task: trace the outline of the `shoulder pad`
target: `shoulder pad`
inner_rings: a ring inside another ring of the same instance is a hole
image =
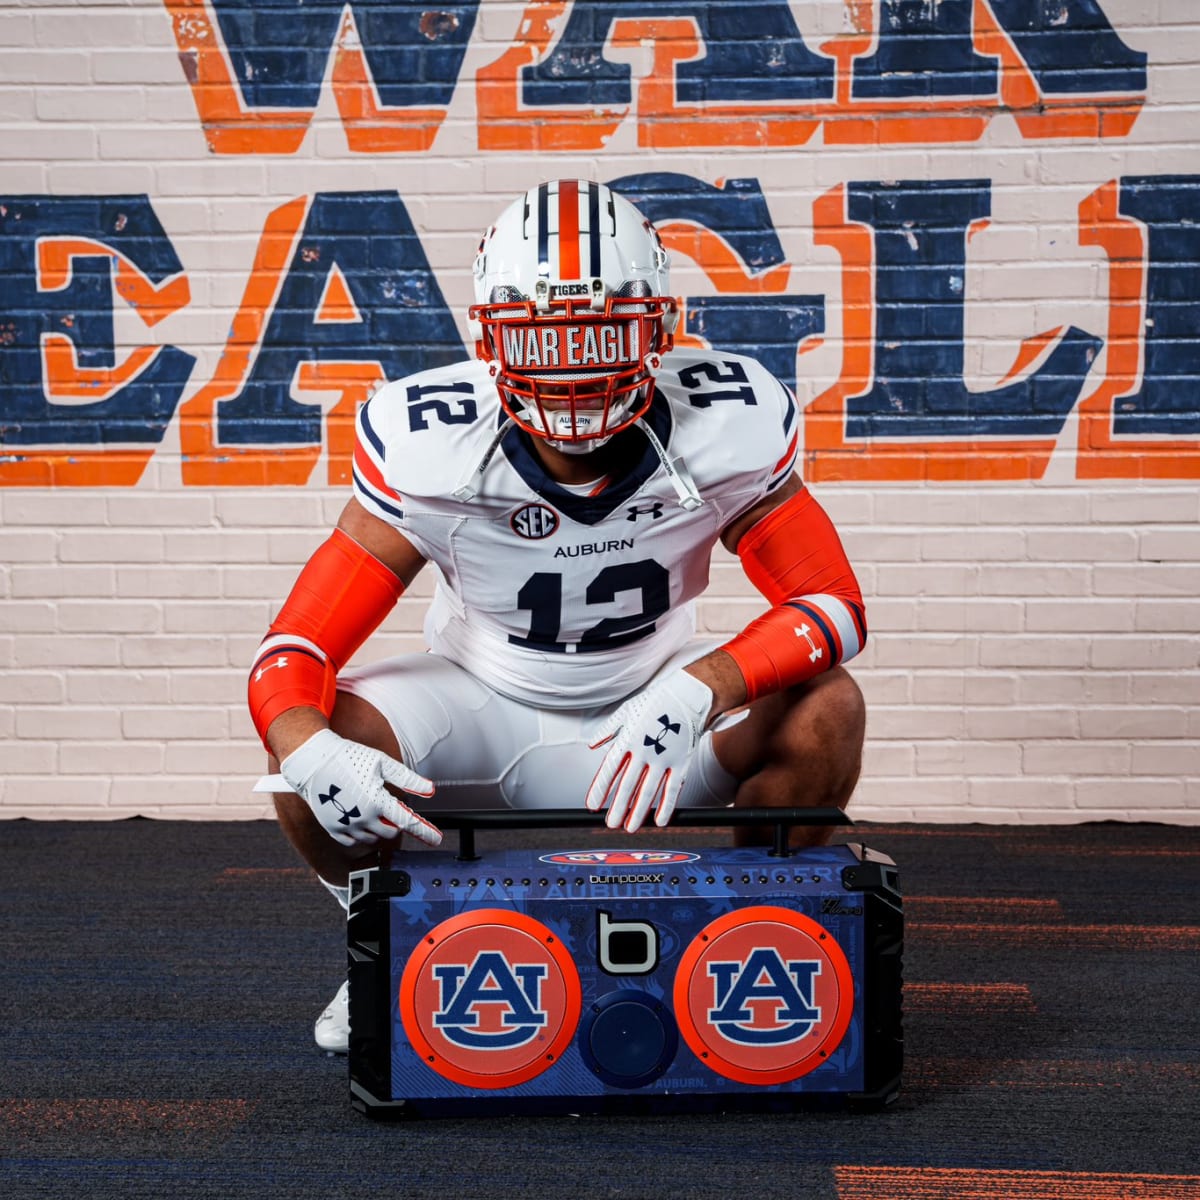
[[[798,439],[798,409],[791,391],[754,358],[718,350],[683,348],[667,355],[656,382],[669,401],[681,440],[680,451],[690,459],[695,456],[713,457],[713,450],[734,472],[767,469],[772,476],[784,466],[790,467]]]
[[[358,429],[359,442],[375,458],[385,482],[401,493],[431,497],[451,494],[494,436],[501,420],[499,400],[485,365],[465,359],[461,364],[438,368],[390,382],[379,389],[359,412]]]

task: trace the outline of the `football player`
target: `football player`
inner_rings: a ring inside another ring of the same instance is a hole
[[[351,497],[331,535],[311,557],[256,655],[249,681],[249,709],[272,759],[276,810],[286,836],[345,906],[348,871],[375,864],[403,832],[435,846],[438,808],[583,806],[606,813],[607,826],[633,833],[649,819],[666,826],[677,804],[845,806],[858,778],[864,729],[862,694],[841,665],[860,651],[867,636],[861,592],[831,521],[794,473],[800,417],[791,392],[751,357],[672,346],[679,311],[669,288],[668,259],[655,228],[626,200],[595,181],[564,180],[535,187],[508,207],[483,237],[474,265],[475,304],[469,313],[476,358],[387,383],[359,410]],[[694,640],[693,604],[707,585],[716,542],[736,554],[767,607],[731,639]],[[437,572],[424,630],[429,652],[345,667],[427,563]],[[345,985],[315,1027],[322,1048],[345,1052],[348,1034]],[[803,829],[799,839],[824,840],[828,829]]]

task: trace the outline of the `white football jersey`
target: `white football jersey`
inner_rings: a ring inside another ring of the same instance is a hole
[[[559,485],[545,473],[527,435],[512,426],[495,444],[505,416],[485,365],[473,360],[421,373],[384,385],[359,412],[354,474],[355,495],[367,510],[396,527],[440,572],[424,627],[428,644],[499,692],[535,707],[582,708],[620,701],[637,690],[694,632],[693,602],[708,583],[710,555],[723,528],[791,476],[797,452],[798,411],[791,393],[755,359],[713,351],[681,349],[666,355],[652,405],[643,419],[704,501],[694,509],[685,508],[650,439],[637,426],[622,436],[636,458],[626,476],[613,479],[593,494]]]

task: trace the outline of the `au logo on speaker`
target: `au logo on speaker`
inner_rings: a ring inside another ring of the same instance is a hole
[[[460,914],[434,927],[415,948],[401,976],[398,1006],[405,1034],[422,1061],[443,1077],[467,1086],[493,1089],[506,1088],[531,1080],[556,1063],[576,1032],[582,1005],[580,979],[570,952],[546,925],[524,914],[498,909],[483,909]]]
[[[698,933],[682,954],[674,982],[674,1010],[683,1038],[703,1063],[724,1077],[746,1084],[773,1085],[795,1080],[820,1066],[839,1045],[851,1021],[854,999],[853,976],[846,956],[827,930],[805,915],[783,908],[763,905],[734,910],[714,920]]]

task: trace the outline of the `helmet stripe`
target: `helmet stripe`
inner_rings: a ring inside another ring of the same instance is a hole
[[[559,185],[559,277],[567,281],[580,278],[579,198],[578,193],[578,182],[574,180],[562,180]]]
[[[537,204],[537,268],[539,276],[548,274],[549,264],[549,185],[544,183],[538,187]]]
[[[588,182],[588,192],[589,278],[599,277],[601,270],[600,233],[600,187],[594,182]]]

